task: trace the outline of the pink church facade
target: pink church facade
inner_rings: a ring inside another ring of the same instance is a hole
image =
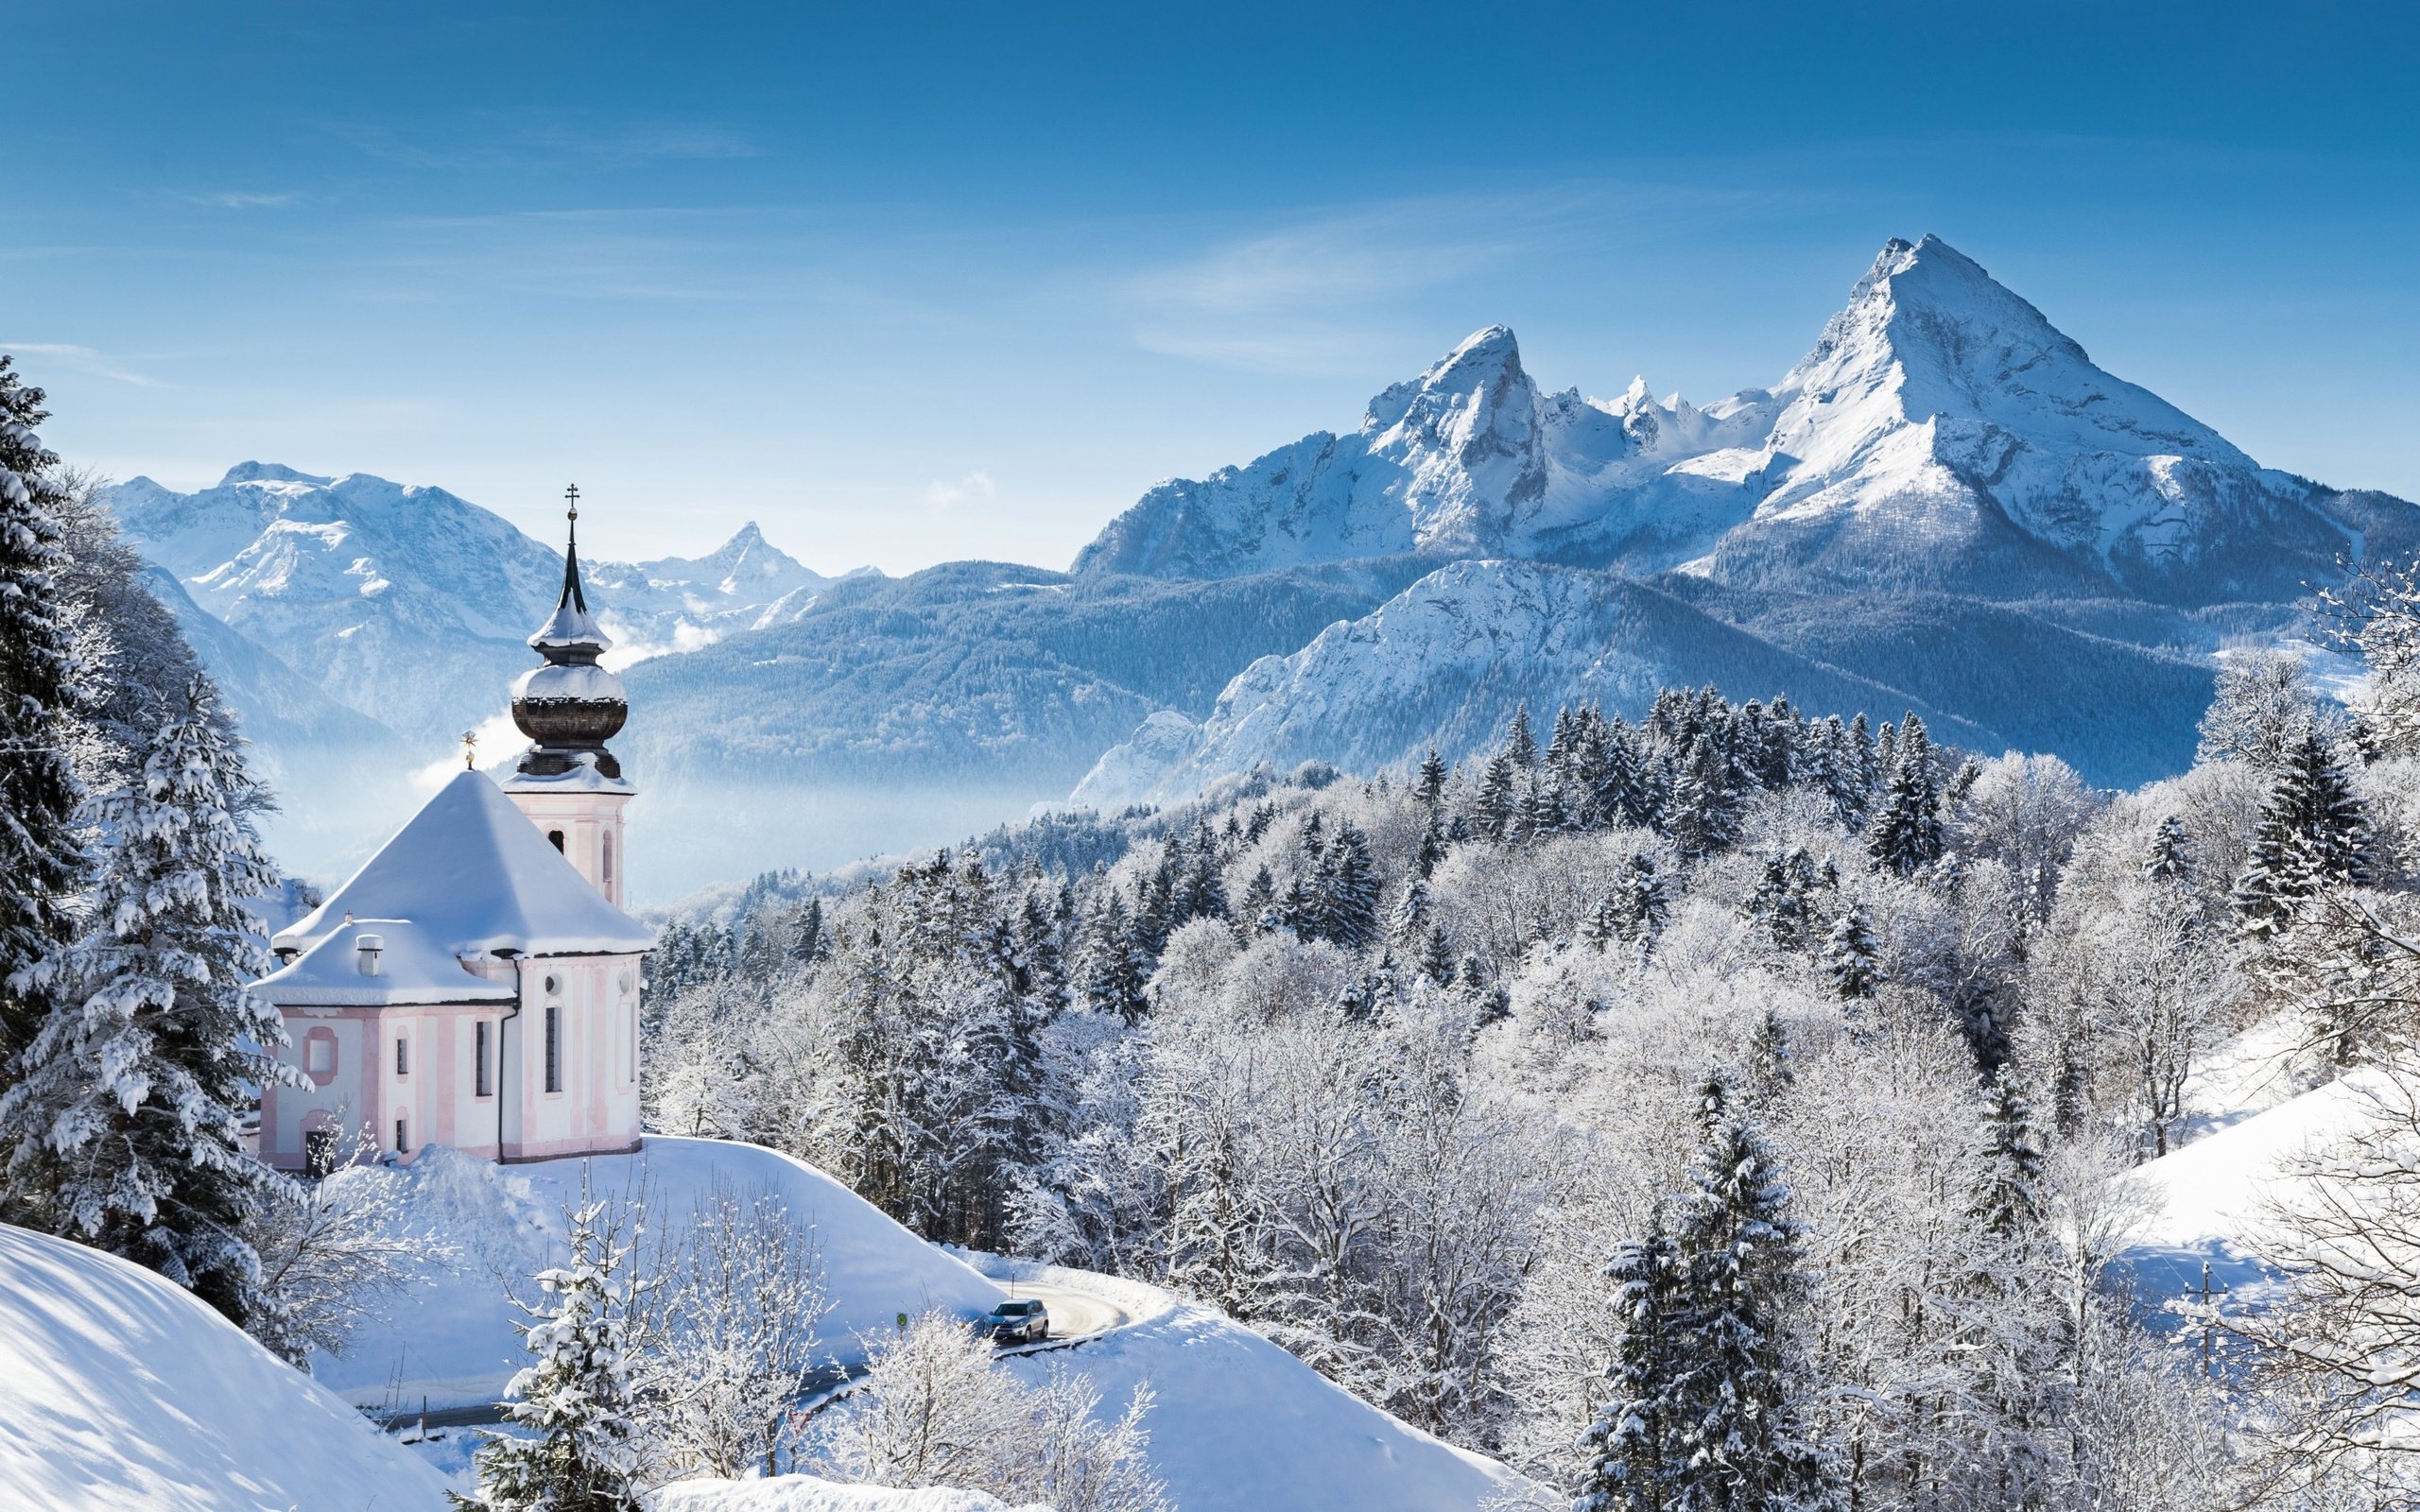
[[[283,1056],[303,1083],[264,1090],[258,1153],[282,1170],[320,1169],[351,1157],[361,1132],[406,1161],[432,1143],[503,1162],[631,1150],[641,1139],[639,1013],[643,963],[652,934],[623,911],[628,866],[622,814],[633,792],[603,741],[620,730],[628,710],[619,680],[596,662],[610,643],[587,612],[573,543],[561,604],[530,643],[544,660],[513,687],[512,714],[532,744],[501,784],[472,769],[459,772],[319,909],[271,938],[281,966],[251,989],[281,1011],[289,1040]]]

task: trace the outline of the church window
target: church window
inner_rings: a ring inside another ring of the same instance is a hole
[[[547,833],[547,838],[560,854],[566,851],[566,839],[563,832],[560,830],[550,830]]]
[[[407,1119],[400,1116],[395,1120],[394,1147],[397,1153],[407,1153],[409,1148],[407,1141]]]
[[[311,1035],[306,1041],[306,1072],[317,1076],[333,1076],[337,1068],[337,1043],[332,1034],[321,1032]]]
[[[610,893],[614,881],[614,849],[613,834],[609,831],[603,834],[601,841],[601,876],[604,889]]]
[[[561,1043],[562,1010],[560,1005],[548,1004],[544,1011],[544,1090],[550,1093],[562,1091]]]
[[[409,1076],[408,1037],[399,1036],[395,1040],[395,1074],[399,1077]]]
[[[490,1096],[493,1092],[491,1056],[491,1024],[483,1019],[475,1024],[475,1088],[476,1096]]]

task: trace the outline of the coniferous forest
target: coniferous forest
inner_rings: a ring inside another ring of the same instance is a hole
[[[891,868],[771,875],[668,926],[648,971],[648,1107],[653,1127],[766,1142],[816,1161],[926,1237],[1153,1280],[1227,1309],[1354,1392],[1445,1438],[1507,1459],[1582,1508],[2387,1506],[2416,1338],[2399,1310],[2420,1288],[2403,1222],[2420,1209],[2420,1169],[2406,1155],[2354,1210],[2338,1198],[2286,1216],[2288,1287],[2215,1319],[2146,1293],[2128,1252],[2153,1201],[2129,1174],[2201,1131],[2195,1091],[2238,1035],[2283,1028],[2304,1085],[2367,1066],[2420,1096],[2411,933],[2420,860],[2420,768],[2407,688],[2412,579],[2385,574],[2335,606],[2343,635],[2374,658],[2373,700],[2351,713],[2320,699],[2294,658],[2250,651],[2229,659],[2190,772],[2132,792],[2094,791],[2057,758],[1949,749],[1914,719],[1806,719],[1783,697],[1735,703],[1713,689],[1667,691],[1636,724],[1584,707],[1520,713],[1483,757],[1377,774],[1256,772],[1171,810],[1051,815]],[[2391,1275],[2347,1251],[2348,1227],[2395,1249]]]

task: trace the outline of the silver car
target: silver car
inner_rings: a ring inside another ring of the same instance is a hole
[[[1043,1342],[1049,1336],[1049,1319],[1046,1307],[1040,1299],[1011,1299],[997,1306],[977,1324],[977,1332],[992,1338],[998,1345]]]

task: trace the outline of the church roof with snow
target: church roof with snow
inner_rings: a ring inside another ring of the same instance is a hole
[[[337,924],[296,958],[258,983],[251,989],[261,997],[281,1006],[326,1005],[330,1006],[509,1002],[516,995],[511,986],[481,977],[410,919],[357,919]]]
[[[436,950],[459,957],[508,951],[528,955],[644,953],[652,947],[652,934],[603,897],[545,838],[493,781],[476,771],[458,772],[405,827],[314,912],[272,938],[274,949],[309,953],[352,919],[406,920]]]

